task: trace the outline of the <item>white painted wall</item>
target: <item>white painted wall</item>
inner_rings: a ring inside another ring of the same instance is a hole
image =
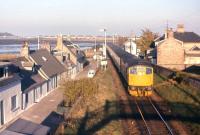
[[[135,42],[131,40],[129,40],[124,43],[125,51],[130,53],[134,55],[137,55],[137,46]]]
[[[21,93],[21,81],[19,81],[21,80],[17,81],[10,83],[10,84],[3,87],[0,87],[0,101],[4,100],[3,101],[4,111],[4,124],[5,124],[10,121],[22,112],[22,108],[21,105],[22,101],[20,100],[22,100]],[[17,108],[13,110],[11,110],[11,97],[15,95],[17,95]],[[2,126],[1,124],[0,127]]]
[[[48,94],[47,89],[47,81],[46,83],[42,83],[44,84],[37,86],[39,87],[36,87],[29,91],[25,93],[23,93],[23,109],[27,109],[33,105],[35,103],[39,102],[42,98]],[[28,94],[28,103],[26,103],[26,94]],[[40,91],[41,87],[42,89],[42,94]]]

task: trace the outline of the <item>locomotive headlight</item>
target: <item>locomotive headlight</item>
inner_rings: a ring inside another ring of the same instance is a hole
[[[138,75],[142,75],[141,71],[140,73],[139,71]]]

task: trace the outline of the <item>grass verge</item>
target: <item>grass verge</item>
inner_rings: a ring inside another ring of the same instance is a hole
[[[200,90],[193,88],[190,87],[183,84],[179,84],[175,83],[176,84],[168,83],[164,83],[166,82],[164,78],[156,74],[155,74],[154,78],[155,90],[162,98],[168,102],[173,114],[175,115],[177,119],[181,121],[185,124],[186,124],[192,135],[199,135],[200,133]],[[159,84],[164,84],[162,85]]]
[[[94,134],[103,135],[107,134],[112,135],[121,135],[123,130],[121,123],[117,118],[111,116],[115,116],[119,115],[118,103],[116,102],[117,100],[115,89],[114,81],[112,77],[111,69],[108,67],[109,68],[105,71],[99,71],[97,75],[95,76],[93,81],[98,83],[98,88],[94,95],[87,95],[86,100],[77,105],[72,114],[70,120],[66,122],[65,129],[65,134]]]

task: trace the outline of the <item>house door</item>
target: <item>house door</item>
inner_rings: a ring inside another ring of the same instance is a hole
[[[4,123],[4,110],[3,101],[0,101],[0,124],[3,125]]]
[[[63,62],[67,61],[66,60],[66,56],[63,56]]]

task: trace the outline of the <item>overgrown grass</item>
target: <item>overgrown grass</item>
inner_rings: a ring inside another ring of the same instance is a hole
[[[183,84],[176,84],[178,83],[172,84],[168,83],[168,84],[158,86],[155,90],[160,96],[168,102],[171,108],[172,112],[177,118],[188,126],[190,130],[193,135],[197,135],[200,134],[200,120],[199,122],[200,114],[200,90],[193,88],[190,87]],[[155,84],[156,85],[165,81],[165,79],[160,76],[155,74],[154,80]]]
[[[119,115],[119,109],[118,105],[116,101],[117,99],[115,91],[115,86],[113,81],[111,69],[108,67],[109,68],[105,71],[99,71],[97,75],[91,80],[89,81],[95,82],[94,84],[90,83],[88,84],[87,88],[90,87],[95,88],[91,86],[93,85],[97,85],[95,84],[98,83],[98,88],[96,92],[92,94],[87,94],[85,102],[81,102],[76,108],[70,120],[65,126],[65,134],[94,134],[103,135],[107,134],[116,135],[121,135],[123,130],[122,129],[120,120],[115,119],[111,120],[110,116],[117,115]],[[76,90],[72,89],[70,85],[74,86],[74,84],[65,84],[67,89],[71,89],[71,90],[74,95],[75,96],[68,96],[68,98],[75,99],[76,99],[77,95],[75,91],[80,91],[75,88]],[[77,85],[79,86],[75,86],[80,89],[82,86]],[[75,83],[79,84],[79,81]],[[66,95],[70,95],[68,94],[66,93]]]
[[[71,80],[65,81],[62,85],[60,89],[63,90],[64,96],[64,102],[69,105],[70,103],[70,106],[73,105],[78,98],[82,98],[83,103],[85,101],[86,101],[89,96],[91,96],[95,95],[98,89],[98,85],[96,81],[92,79],[82,79],[78,80]]]

